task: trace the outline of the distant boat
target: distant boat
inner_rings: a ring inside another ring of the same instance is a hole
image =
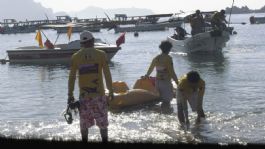
[[[194,36],[185,37],[185,39],[183,40],[174,39],[173,37],[169,36],[167,38],[168,41],[172,43],[174,52],[175,51],[179,51],[188,53],[201,52],[218,52],[222,51],[222,48],[225,47],[227,41],[229,41],[230,37],[230,31],[224,30],[225,31],[221,31],[211,30],[213,31],[208,31],[194,35]]]
[[[87,24],[81,25],[82,24],[77,24],[72,27],[72,32],[77,33],[81,32],[85,30],[92,32],[100,32],[101,26],[99,25],[91,25]],[[62,27],[57,27],[53,28],[58,32],[56,33],[67,33],[68,31],[68,27],[66,26]]]
[[[37,25],[30,24],[30,22],[18,22],[14,19],[4,19],[4,22],[2,23],[0,23],[0,34],[9,34],[26,33],[32,33],[36,31],[37,29]]]
[[[250,20],[250,24],[264,24],[265,22],[265,17],[256,17],[252,16],[248,19]]]
[[[99,25],[91,25],[87,23],[70,23],[66,24],[62,24],[46,25],[42,25],[42,28],[48,28],[56,30],[58,34],[63,33],[67,33],[70,25],[72,28],[72,32],[75,33],[79,33],[85,30],[92,32],[100,32],[101,26]]]
[[[155,23],[139,23],[139,24],[123,26],[119,25],[114,28],[115,33],[124,32],[136,32],[151,31],[166,30],[164,29],[174,27],[181,26],[183,22],[182,20],[179,21],[172,21],[170,22],[168,21],[160,23],[159,22]]]

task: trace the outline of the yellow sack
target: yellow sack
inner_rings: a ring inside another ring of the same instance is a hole
[[[143,89],[153,93],[154,94],[158,96],[159,96],[159,93],[155,86],[153,84],[151,79],[149,78],[145,79],[138,79],[135,84],[134,83],[133,89]]]
[[[121,81],[116,81],[112,83],[113,91],[115,93],[125,93],[128,89],[129,91],[129,88],[125,82]]]
[[[129,90],[125,93],[114,94],[114,99],[110,101],[109,102],[110,107],[113,108],[125,108],[123,107],[138,105],[154,101],[158,100],[158,98],[160,97],[153,93],[143,89],[133,89]]]

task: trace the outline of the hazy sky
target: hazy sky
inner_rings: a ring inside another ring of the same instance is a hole
[[[131,7],[151,9],[154,13],[164,13],[179,12],[179,10],[187,11],[191,11],[196,9],[205,10],[203,11],[212,10],[219,10],[227,7],[231,7],[233,0],[35,0],[33,1],[40,2],[44,7],[51,8],[55,11],[53,12],[63,11],[67,12],[74,11],[79,11],[89,6],[93,6],[102,8],[106,9],[113,8],[131,8]],[[251,9],[259,9],[265,5],[265,0],[235,0],[234,6],[238,6],[239,7],[243,6],[247,6]]]

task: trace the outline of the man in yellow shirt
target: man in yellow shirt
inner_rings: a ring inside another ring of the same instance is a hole
[[[82,137],[82,141],[88,141],[88,129],[95,124],[94,120],[96,121],[96,125],[100,128],[100,132],[103,143],[108,141],[108,121],[107,100],[104,87],[103,80],[102,71],[105,77],[107,87],[109,91],[109,97],[113,98],[112,84],[112,80],[109,68],[107,62],[107,58],[105,52],[94,48],[94,37],[89,31],[85,31],[80,34],[80,40],[81,48],[79,51],[72,55],[71,61],[71,65],[68,84],[68,104],[74,101],[73,93],[75,84],[76,74],[78,71],[79,95],[79,101],[80,105],[79,109],[80,121],[80,128]]]
[[[205,90],[205,82],[202,78],[201,80],[199,73],[196,71],[190,71],[185,75],[180,78],[177,90],[176,96],[177,100],[178,116],[179,121],[182,126],[186,126],[185,125],[189,127],[188,110],[187,101],[188,101],[192,109],[192,111],[197,111],[197,118],[196,123],[200,123],[200,118],[205,118],[205,116],[204,111],[202,106],[203,102],[203,98]]]
[[[174,80],[176,84],[178,84],[178,80],[177,76],[174,71],[172,57],[168,55],[172,47],[172,45],[170,42],[166,41],[162,41],[159,47],[162,51],[162,53],[158,55],[153,59],[151,64],[145,76],[145,77],[149,77],[155,67],[156,69],[156,79],[155,83],[156,87],[158,90],[162,101],[161,108],[163,113],[167,113],[170,112],[170,103],[173,98],[173,87],[171,81],[172,78]]]

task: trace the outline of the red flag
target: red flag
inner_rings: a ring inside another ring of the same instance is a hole
[[[126,32],[122,33],[120,37],[116,40],[116,44],[118,48],[122,43],[125,43],[125,33]]]

